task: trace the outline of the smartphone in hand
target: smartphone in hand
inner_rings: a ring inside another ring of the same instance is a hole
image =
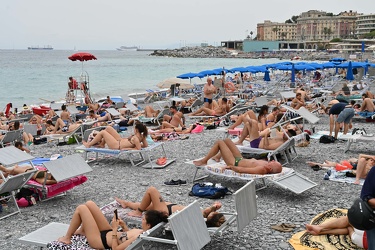
[[[114,211],[114,212],[116,220],[118,220],[118,212],[116,208]]]

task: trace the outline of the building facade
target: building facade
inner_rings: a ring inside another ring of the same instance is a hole
[[[360,15],[357,17],[356,26],[356,36],[358,37],[362,37],[364,34],[369,33],[374,30],[375,30],[375,14],[370,14],[366,15]]]
[[[312,10],[305,12],[301,13],[297,20],[296,35],[296,40],[305,41],[328,41],[334,38],[339,38],[343,39],[352,38],[355,36],[357,13],[352,11],[346,12],[347,11],[339,13],[341,14],[335,15],[323,11]]]
[[[269,20],[265,20],[264,23],[258,23],[257,26],[257,40],[260,41],[290,41],[295,40],[296,36],[296,24],[292,23],[282,23],[272,22]]]

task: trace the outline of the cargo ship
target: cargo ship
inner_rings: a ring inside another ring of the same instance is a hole
[[[28,50],[53,50],[53,47],[51,45],[47,45],[43,47],[36,46],[32,46],[28,47]]]

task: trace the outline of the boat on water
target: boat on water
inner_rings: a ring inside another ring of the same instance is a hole
[[[136,51],[138,48],[137,46],[122,46],[118,48],[115,48],[119,51],[127,51],[132,50]]]
[[[45,45],[44,47],[34,46],[32,46],[28,47],[28,50],[53,50],[53,47],[50,45]]]

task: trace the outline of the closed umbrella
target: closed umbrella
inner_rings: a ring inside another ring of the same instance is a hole
[[[353,70],[352,63],[350,60],[347,68],[347,70],[346,79],[350,81],[354,80]]]
[[[266,72],[265,70],[264,79],[263,77],[264,81],[270,81],[270,77],[268,69]]]
[[[295,83],[294,85],[295,81],[295,68],[294,64],[292,64],[291,73],[291,84],[292,82],[291,87],[294,87]]]

